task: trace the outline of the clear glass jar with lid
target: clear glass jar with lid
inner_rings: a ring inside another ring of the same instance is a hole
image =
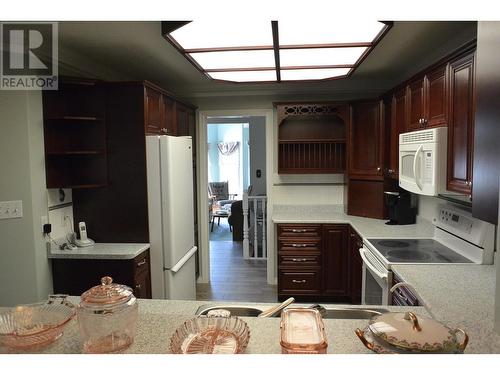
[[[81,295],[81,301],[77,311],[78,320],[80,332],[83,342],[83,351],[89,353],[108,353],[121,351],[129,347],[133,342],[136,332],[138,313],[138,304],[131,288],[127,286],[113,283],[112,277],[106,276],[101,279],[101,284],[93,287]]]

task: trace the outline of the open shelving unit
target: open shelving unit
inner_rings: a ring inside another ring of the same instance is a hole
[[[103,89],[99,81],[86,79],[66,78],[61,78],[58,91],[44,91],[43,96],[46,179],[48,188],[95,188],[107,185],[107,163],[106,140],[105,105]]]
[[[279,127],[278,132],[278,174],[311,174],[344,173],[346,168],[346,123],[347,109],[326,105],[310,105],[278,106]]]

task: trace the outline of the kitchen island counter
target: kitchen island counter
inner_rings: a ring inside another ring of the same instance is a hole
[[[224,302],[154,300],[139,300],[139,315],[137,333],[134,343],[123,353],[153,354],[158,353],[169,353],[170,338],[177,328],[187,320],[193,318],[197,310],[200,306],[208,303],[226,305],[231,303]],[[364,328],[369,321],[358,319],[354,320],[342,319],[324,319],[325,329],[328,339],[328,353],[343,354],[357,354],[372,353],[367,350],[353,332],[357,328]],[[273,318],[240,317],[250,326],[250,341],[245,353],[250,354],[281,354],[280,339],[280,318]],[[76,318],[68,324],[62,337],[55,343],[36,353],[53,354],[75,354],[82,353],[82,343],[79,335],[77,322]],[[419,307],[410,310],[426,315],[425,308]],[[393,311],[405,311],[409,308],[397,307],[389,307]],[[247,305],[272,306],[274,304],[265,304],[243,303]],[[79,302],[79,297],[69,297],[74,304]],[[5,348],[0,347],[0,353],[5,353]],[[325,307],[334,306],[325,304]],[[236,304],[243,304],[241,301]]]

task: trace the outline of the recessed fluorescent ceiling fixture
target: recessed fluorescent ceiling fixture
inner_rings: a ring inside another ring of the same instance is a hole
[[[211,52],[193,53],[189,55],[196,60],[196,62],[206,70],[215,69],[242,68],[261,68],[266,67],[275,68],[275,62],[273,50],[254,50],[250,51],[233,51]]]
[[[262,71],[236,71],[216,72],[212,72],[208,73],[213,79],[230,81],[239,82],[251,82],[272,81],[276,81],[276,70],[264,70]]]
[[[314,66],[337,65],[353,65],[367,49],[367,47],[354,47],[350,48],[330,48],[284,49],[280,49],[280,61],[281,67],[294,66]]]
[[[203,73],[212,79],[239,82],[318,80],[329,78],[348,76],[355,70],[389,28],[389,24],[376,21],[366,21],[354,22],[340,21],[321,23],[316,20],[302,21],[299,28],[296,22],[288,21],[246,22],[216,22],[212,21],[193,21],[163,36],[169,41],[194,65]]]
[[[337,77],[347,75],[350,69],[351,68],[338,68],[334,69],[301,69],[285,70],[281,70],[281,80],[285,81],[306,80],[317,80]]]
[[[230,47],[265,46],[273,46],[271,23],[267,21],[244,22],[246,21],[231,22],[210,20],[211,21],[192,21],[169,34],[185,49],[217,48]]]
[[[293,22],[289,20],[279,21],[279,32],[280,46],[291,45],[318,44],[360,43],[372,42],[386,25],[377,21],[364,21],[358,22],[340,21],[336,20],[329,23],[319,22],[313,18],[304,17],[299,26],[297,22]]]

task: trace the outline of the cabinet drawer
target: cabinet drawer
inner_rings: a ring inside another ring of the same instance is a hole
[[[295,224],[279,224],[278,227],[278,235],[281,237],[320,237],[320,225]]]
[[[286,269],[288,270],[279,270],[279,293],[286,294],[292,293],[303,294],[319,294],[321,287],[321,271],[317,269],[298,271]]]
[[[321,259],[319,255],[306,255],[298,253],[292,254],[289,253],[285,254],[281,253],[279,256],[279,266],[288,267],[320,267],[321,265],[320,261]]]
[[[321,240],[319,239],[312,239],[302,238],[295,238],[283,239],[279,240],[279,251],[308,252],[320,252],[321,248],[320,244]]]

